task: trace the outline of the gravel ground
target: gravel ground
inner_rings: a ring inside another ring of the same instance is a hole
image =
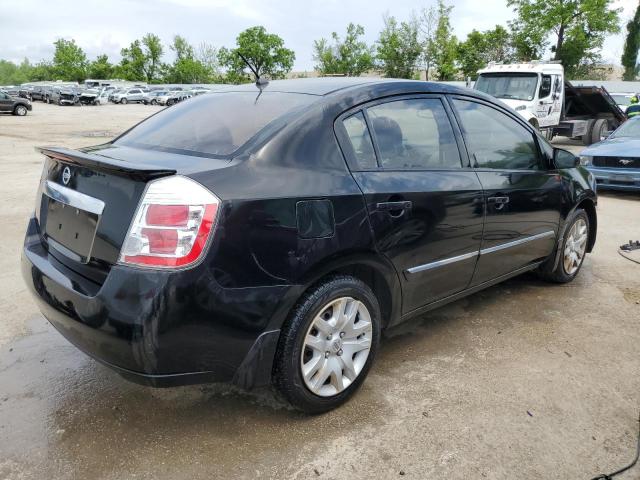
[[[19,272],[20,251],[28,214],[32,211],[43,158],[32,147],[55,144],[74,148],[104,142],[158,109],[141,105],[87,107],[61,107],[37,103],[28,117],[0,116],[0,220],[5,240],[0,245],[0,479],[107,479],[318,478],[581,479],[625,465],[634,454],[640,405],[640,267],[616,254],[617,246],[640,235],[640,194],[600,194],[598,242],[576,281],[559,287],[541,282],[527,274],[432,312],[387,333],[375,366],[361,391],[346,406],[323,416],[307,417],[286,408],[269,389],[248,393],[222,384],[158,390],[130,384],[80,353],[48,325],[29,297]],[[640,466],[620,479],[640,478]]]

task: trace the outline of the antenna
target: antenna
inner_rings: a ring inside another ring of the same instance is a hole
[[[237,52],[239,56],[248,67],[254,75],[256,80],[255,84],[259,86],[263,85],[267,85],[268,81],[260,77],[257,71],[241,53]]]

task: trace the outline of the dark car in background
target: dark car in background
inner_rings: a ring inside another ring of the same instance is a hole
[[[82,149],[43,148],[45,163],[34,215],[29,221],[22,256],[22,273],[46,319],[75,346],[132,380],[157,386],[224,380],[248,388],[272,383],[297,408],[317,414],[346,402],[364,380],[377,352],[381,330],[532,269],[548,281],[564,283],[574,279],[595,242],[597,225],[593,179],[572,154],[552,147],[514,111],[481,92],[428,82],[335,78],[276,81],[267,84],[238,86],[190,99],[151,116],[110,143]]]
[[[612,133],[604,140],[587,148],[580,153],[582,164],[593,174],[600,189],[624,190],[640,191],[640,116],[628,120]]]
[[[10,113],[17,116],[23,116],[27,115],[27,112],[32,110],[32,105],[30,101],[26,98],[18,97],[10,95],[5,91],[0,90],[0,113]]]

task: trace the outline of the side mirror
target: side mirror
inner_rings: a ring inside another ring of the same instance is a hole
[[[555,166],[559,169],[574,168],[580,165],[580,161],[579,157],[568,151],[563,149],[558,148],[554,148],[553,158]]]

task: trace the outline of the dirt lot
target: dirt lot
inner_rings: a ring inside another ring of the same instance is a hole
[[[634,454],[640,405],[640,267],[617,255],[617,245],[640,237],[640,194],[601,194],[599,208],[599,240],[577,280],[566,286],[546,285],[529,274],[442,308],[386,334],[378,360],[362,390],[345,407],[320,417],[306,417],[286,408],[270,390],[246,393],[221,384],[160,390],[130,384],[77,351],[47,324],[30,299],[19,272],[20,251],[27,218],[33,207],[42,159],[32,148],[37,145],[85,146],[102,142],[157,110],[146,106],[59,107],[36,103],[32,114],[24,118],[0,116],[0,221],[4,241],[0,243],[0,479],[111,479],[314,478],[581,479],[625,465]],[[640,478],[640,466],[621,478]]]

